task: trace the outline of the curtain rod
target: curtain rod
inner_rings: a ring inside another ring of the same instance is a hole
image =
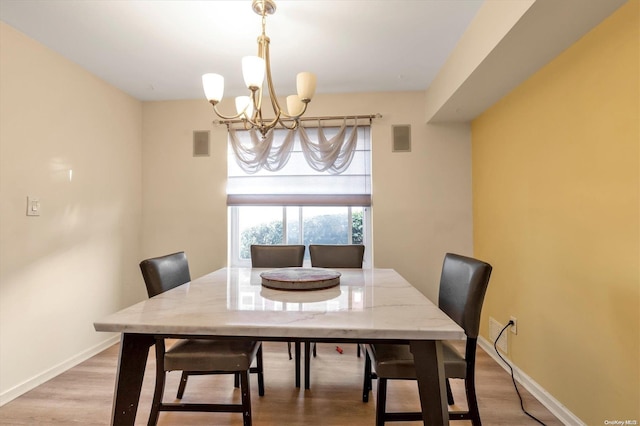
[[[297,120],[300,121],[327,121],[332,120],[355,119],[367,119],[371,120],[375,118],[382,118],[382,116],[379,112],[375,114],[364,115],[342,116],[333,116],[311,117],[302,117]],[[213,123],[218,125],[222,125],[243,124],[245,120],[239,119],[233,120],[214,120]],[[294,121],[291,119],[283,118],[282,121]]]

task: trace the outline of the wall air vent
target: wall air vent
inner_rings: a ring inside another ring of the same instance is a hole
[[[411,125],[392,125],[393,139],[393,145],[392,152],[411,152]]]
[[[210,157],[210,131],[193,131],[193,157]]]

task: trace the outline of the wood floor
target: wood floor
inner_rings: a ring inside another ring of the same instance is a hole
[[[363,359],[356,356],[355,345],[343,345],[344,354],[336,352],[336,345],[318,344],[318,358],[312,360],[311,389],[306,391],[294,387],[294,362],[289,361],[285,343],[270,342],[264,344],[265,378],[265,397],[258,397],[257,382],[252,374],[251,391],[254,426],[288,425],[367,426],[375,424],[375,387],[368,404],[361,401]],[[119,345],[115,345],[0,408],[0,425],[109,425]],[[476,378],[480,412],[484,425],[537,425],[522,412],[509,375],[478,347],[477,372]],[[190,378],[183,401],[202,402],[220,401],[239,402],[239,389],[234,389],[232,376],[202,376]],[[158,425],[242,425],[241,415],[221,413],[161,413]],[[393,410],[418,409],[417,387],[414,381],[394,381],[389,384],[388,409]],[[153,392],[155,369],[151,349],[136,424],[146,425]],[[549,426],[563,424],[522,388],[526,409]],[[169,373],[164,401],[173,400],[177,389],[178,373]],[[451,383],[456,401],[463,407],[464,395],[461,381],[455,380]],[[455,426],[471,425],[469,421],[450,422]],[[402,425],[415,425],[420,423],[400,422],[389,424]]]

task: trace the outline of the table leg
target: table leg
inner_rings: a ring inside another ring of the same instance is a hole
[[[411,341],[409,346],[414,357],[414,361],[418,382],[419,392],[422,409],[424,425],[448,425],[449,421],[448,408],[446,398],[446,389],[441,341]]]
[[[155,339],[151,335],[130,334],[124,333],[121,338],[117,380],[116,381],[111,424],[114,425],[134,425],[147,359],[149,347],[155,343]]]

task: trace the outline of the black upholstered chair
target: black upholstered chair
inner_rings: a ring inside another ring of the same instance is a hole
[[[341,245],[318,245],[310,244],[309,249],[312,267],[335,268],[362,268],[365,248],[364,245],[355,244]]]
[[[155,345],[156,351],[156,383],[148,425],[156,425],[160,411],[238,412],[243,414],[243,422],[245,426],[251,425],[251,406],[249,380],[249,372],[256,372],[258,376],[259,395],[264,396],[262,349],[260,342],[235,340],[187,339],[179,340],[167,349],[164,338],[157,336]],[[212,404],[162,403],[166,375],[167,371],[183,371],[176,399],[182,399],[189,375],[216,374],[235,374],[235,386],[241,388],[242,404]],[[155,296],[190,281],[188,262],[184,251],[168,255],[141,261],[140,266],[149,297]],[[258,367],[250,367],[255,358]]]
[[[454,405],[449,379],[454,378],[464,379],[468,408],[466,412],[451,411],[449,415],[451,420],[470,420],[474,426],[481,426],[475,390],[475,364],[477,340],[479,330],[481,309],[492,269],[491,265],[476,259],[448,253],[445,257],[441,274],[439,293],[439,307],[463,328],[467,337],[465,353],[461,354],[449,342],[442,342],[448,404]],[[365,379],[363,393],[363,401],[367,402],[373,376],[372,365],[378,380],[376,424],[380,426],[386,421],[422,421],[422,413],[386,413],[387,380],[396,379],[416,379],[413,357],[409,349],[409,345],[379,344],[366,345],[367,355],[365,362]]]
[[[301,267],[303,263],[305,249],[305,245],[251,245],[251,261],[252,267],[259,268],[272,268],[295,267]]]
[[[304,259],[305,245],[251,245],[250,249],[251,255],[251,261],[252,267],[259,268],[273,268],[296,267],[302,267]],[[295,354],[296,372],[295,381],[296,387],[300,387],[300,343],[295,341]],[[292,360],[291,342],[287,342],[289,359]]]
[[[364,256],[365,246],[360,244],[332,245],[310,244],[309,248],[311,263],[312,267],[333,268],[337,269],[342,268],[362,268]],[[310,360],[312,351],[315,358],[317,354],[315,342],[305,342],[305,388],[310,389]],[[357,344],[357,356],[360,357],[361,350],[361,346]]]

